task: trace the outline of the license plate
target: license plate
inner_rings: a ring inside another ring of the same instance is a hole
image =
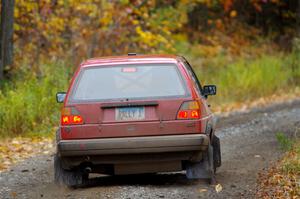
[[[118,121],[126,121],[137,120],[141,120],[145,119],[145,108],[143,107],[123,107],[121,108],[116,108],[115,111],[115,119]]]

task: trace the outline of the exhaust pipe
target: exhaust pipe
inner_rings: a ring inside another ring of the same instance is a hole
[[[91,167],[87,166],[88,167],[85,167],[83,171],[85,172],[83,173],[87,173],[87,174],[91,172],[92,171]]]

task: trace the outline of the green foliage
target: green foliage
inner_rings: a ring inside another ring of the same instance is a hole
[[[291,83],[297,84],[300,85],[300,38],[295,38],[293,43],[293,47],[292,52],[290,56],[291,57],[286,58],[286,60],[287,64],[291,67],[292,71],[292,76]]]
[[[287,54],[263,55],[263,56],[251,59],[247,59],[239,58],[234,62],[227,60],[226,56],[221,55],[207,62],[205,67],[198,62],[192,63],[196,69],[196,72],[202,81],[202,84],[216,84],[218,87],[218,95],[210,99],[212,99],[216,104],[221,104],[233,102],[241,102],[271,95],[277,92],[285,91],[286,92],[298,86],[297,77],[298,77],[296,71],[300,71],[300,62],[297,62],[298,56],[294,53],[286,55]]]
[[[287,137],[284,133],[280,132],[279,132],[277,133],[276,134],[276,138],[279,144],[281,149],[287,151],[292,149],[293,145],[295,142],[291,139]]]
[[[33,132],[41,135],[53,133],[52,129],[58,124],[59,118],[59,105],[56,104],[55,97],[56,91],[65,90],[68,83],[70,67],[68,69],[64,63],[53,63],[40,66],[41,71],[45,76],[37,77],[36,75],[32,74],[30,69],[26,64],[21,68],[25,69],[16,77],[10,85],[6,84],[0,94],[0,136],[11,136],[29,134]]]

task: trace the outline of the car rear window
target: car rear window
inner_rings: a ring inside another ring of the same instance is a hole
[[[71,101],[89,101],[129,99],[160,98],[162,97],[167,98],[188,95],[186,87],[182,77],[175,64],[148,64],[146,65],[129,65],[92,67],[88,68],[83,68],[80,73],[71,92]]]

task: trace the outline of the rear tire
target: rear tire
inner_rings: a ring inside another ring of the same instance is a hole
[[[57,185],[67,185],[65,186],[76,188],[77,186],[81,186],[84,185],[88,178],[88,175],[83,173],[83,172],[78,169],[76,170],[67,170],[63,169],[61,159],[57,154],[55,154],[54,159],[54,180]]]

